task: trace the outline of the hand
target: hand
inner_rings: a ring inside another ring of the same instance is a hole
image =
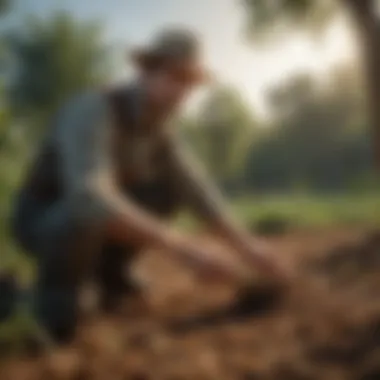
[[[188,242],[180,246],[177,251],[181,256],[186,264],[196,271],[196,274],[200,276],[203,279],[210,281],[237,281],[242,279],[244,275],[244,271],[243,268],[238,266],[236,260],[227,258],[222,249],[211,245],[200,244],[192,242]]]
[[[289,268],[287,268],[277,260],[273,255],[273,253],[269,246],[265,243],[257,240],[253,241],[249,241],[246,245],[245,243],[242,250],[246,261],[255,269],[257,269],[265,275],[269,276],[273,280],[284,282],[289,282],[292,276]]]

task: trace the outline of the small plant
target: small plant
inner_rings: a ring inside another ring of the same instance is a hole
[[[283,234],[288,232],[294,228],[294,221],[282,215],[276,214],[267,214],[259,219],[259,220],[253,223],[252,230],[257,233],[261,235],[278,235]]]

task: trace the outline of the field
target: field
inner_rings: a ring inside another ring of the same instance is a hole
[[[74,380],[106,379],[121,380],[247,380],[252,379],[275,380],[380,380],[380,235],[365,228],[352,227],[336,228],[320,228],[287,233],[270,239],[279,258],[294,268],[297,274],[296,279],[285,292],[262,287],[243,295],[233,288],[200,284],[187,272],[156,252],[147,252],[136,265],[136,273],[143,281],[150,310],[145,312],[128,304],[123,307],[120,314],[111,316],[84,316],[75,341],[71,346],[54,350],[43,356],[6,357],[0,363],[0,380],[37,380],[41,379]]]
[[[310,194],[303,194],[259,195],[247,197],[241,197],[235,200],[232,204],[232,211],[247,225],[254,231],[263,229],[264,234],[266,231],[266,226],[269,225],[269,230],[273,226],[278,226],[282,231],[275,230],[274,233],[292,230],[315,228],[323,228],[339,226],[372,226],[380,224],[380,198],[378,193],[370,192],[369,193],[357,194],[314,195]],[[187,215],[180,217],[180,223],[187,228],[195,226],[194,220]]]
[[[262,223],[271,218],[277,218],[286,222],[295,229],[307,227],[315,228],[322,227],[330,227],[346,225],[377,225],[380,221],[380,198],[377,192],[376,193],[350,194],[320,195],[300,194],[259,196],[239,199],[234,204],[237,215],[248,224],[254,225]]]

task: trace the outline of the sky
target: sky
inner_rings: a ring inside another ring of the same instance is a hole
[[[270,47],[263,48],[250,43],[244,33],[245,13],[237,0],[80,0],[16,0],[16,4],[7,20],[13,24],[21,21],[23,16],[31,13],[46,17],[53,12],[60,9],[67,10],[80,19],[97,19],[104,24],[106,40],[122,48],[147,42],[152,35],[163,27],[170,25],[180,25],[191,28],[201,37],[205,48],[205,62],[222,82],[238,87],[246,101],[254,107],[258,113],[266,114],[265,95],[267,88],[279,83],[290,75],[302,71],[321,75],[330,67],[338,62],[348,60],[355,54],[352,39],[343,22],[336,21],[318,41],[309,39],[302,35],[294,35]],[[120,62],[116,77],[123,76],[122,63]]]

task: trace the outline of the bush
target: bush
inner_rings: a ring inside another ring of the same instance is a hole
[[[289,218],[282,215],[276,214],[269,214],[262,217],[251,225],[251,229],[252,231],[261,235],[278,235],[286,233],[295,228],[295,222]]]

